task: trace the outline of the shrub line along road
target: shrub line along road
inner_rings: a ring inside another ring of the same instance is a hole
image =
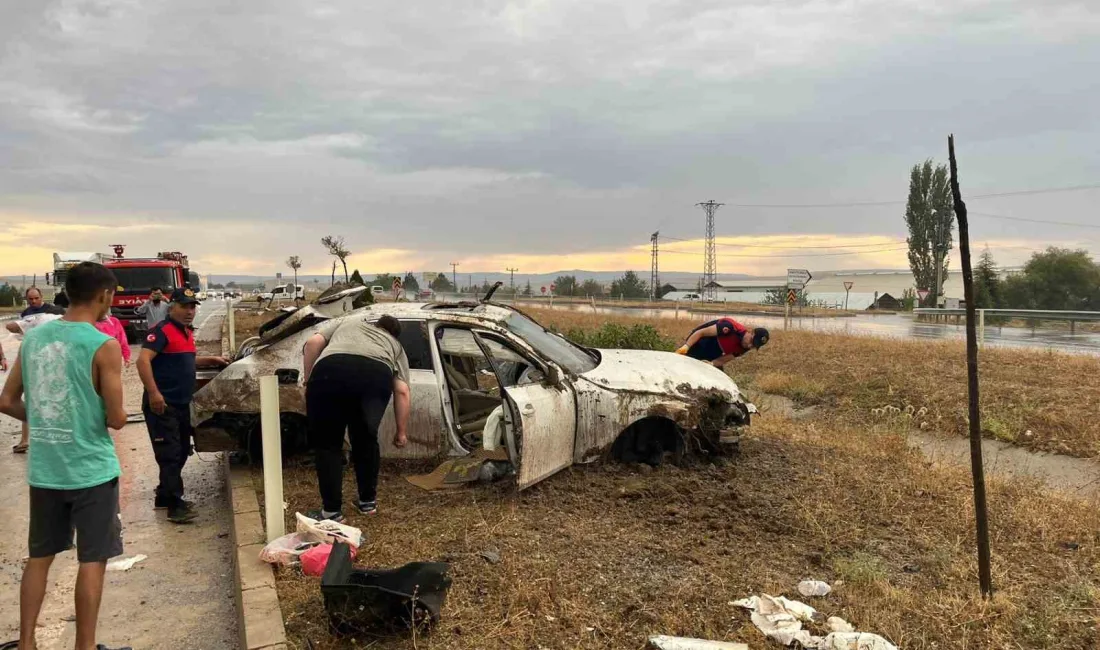
[[[114,437],[123,472],[119,485],[124,532],[124,558],[143,553],[149,557],[126,572],[108,572],[100,616],[98,641],[113,647],[128,645],[144,650],[156,649],[223,650],[236,647],[238,640],[237,617],[233,596],[234,584],[229,530],[231,525],[222,461],[219,454],[192,455],[183,474],[189,498],[196,501],[200,514],[194,525],[180,527],[167,522],[163,511],[153,511],[153,490],[157,482],[157,470],[144,423],[129,424]],[[23,559],[27,555],[28,489],[25,478],[26,456],[15,456],[9,451],[20,435],[18,422],[0,415],[0,494],[0,520],[6,523],[6,534],[0,537],[0,615],[0,643],[18,638],[18,595]],[[59,555],[51,571],[50,587],[39,622],[38,637],[40,650],[67,650],[73,647],[75,628],[73,594],[77,565],[74,551]],[[196,322],[201,346],[220,346],[224,304],[212,302],[201,307]],[[140,412],[141,385],[133,364],[123,374],[127,412]],[[5,332],[0,337],[6,356],[13,360],[19,346],[15,337]],[[141,347],[134,345],[135,359]],[[8,376],[0,372],[0,383]]]

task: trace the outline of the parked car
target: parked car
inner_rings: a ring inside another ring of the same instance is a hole
[[[375,296],[381,295],[381,294],[385,293],[385,288],[379,285],[375,285],[370,287],[371,294]]]
[[[756,411],[728,375],[708,364],[668,352],[583,348],[550,331],[513,307],[496,303],[389,303],[352,309],[352,302],[367,288],[355,286],[299,309],[288,309],[260,328],[260,336],[242,342],[237,359],[223,371],[205,371],[192,406],[196,451],[258,450],[259,377],[278,376],[284,450],[288,453],[305,448],[305,393],[302,379],[304,342],[321,328],[346,319],[374,320],[391,314],[403,324],[400,340],[409,358],[412,407],[408,446],[399,449],[391,444],[395,428],[391,405],[384,419],[379,439],[383,458],[428,458],[466,455],[478,448],[505,449],[518,488],[525,488],[570,465],[611,457],[634,462],[658,463],[668,454],[722,455]]]

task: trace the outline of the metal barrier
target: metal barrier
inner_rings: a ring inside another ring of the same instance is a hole
[[[1100,312],[1094,311],[1038,310],[1018,309],[977,309],[978,319],[979,346],[984,342],[985,319],[987,314],[990,316],[1035,321],[1051,320],[1066,321],[1070,322],[1070,334],[1075,335],[1075,326],[1077,322],[1100,322]],[[947,309],[943,308],[916,308],[912,312],[918,316],[931,316],[937,319],[955,317],[957,325],[966,314],[966,309],[962,308]]]

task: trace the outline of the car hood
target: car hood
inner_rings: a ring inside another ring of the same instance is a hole
[[[599,349],[601,361],[595,369],[582,373],[581,377],[607,389],[678,395],[685,398],[700,390],[720,390],[729,392],[731,400],[740,400],[740,392],[735,382],[722,371],[709,364],[685,356],[667,352],[617,349],[611,350]]]

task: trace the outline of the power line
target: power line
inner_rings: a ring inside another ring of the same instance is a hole
[[[1100,229],[1100,224],[1089,224],[1070,222],[1053,221],[1034,219],[1015,217],[985,213],[971,212],[972,215],[990,218],[1016,221],[1045,224],[1084,228]]]
[[[862,201],[827,203],[775,204],[728,204],[732,207],[749,208],[814,209],[822,209],[848,207],[875,207],[907,204],[907,200],[892,200],[890,201]],[[1073,192],[1100,189],[1100,183],[1065,187],[1008,191],[966,196],[966,200],[972,200],[1005,197]]]
[[[716,246],[721,246],[733,248],[757,248],[787,250],[818,249],[856,248],[871,247],[878,247],[905,243],[904,240],[891,241],[862,244],[809,246],[787,245],[738,244],[732,244],[716,242]],[[666,236],[661,236],[661,239],[672,241],[689,242],[694,240],[678,238]]]
[[[907,250],[907,246],[894,247],[869,250],[831,253],[792,254],[786,255],[751,255],[723,254],[722,258],[750,258],[771,259],[792,258],[815,257],[859,255],[883,252],[887,252],[903,250]],[[665,248],[661,251],[666,254],[691,255],[703,255],[706,254],[695,251],[687,251]]]

